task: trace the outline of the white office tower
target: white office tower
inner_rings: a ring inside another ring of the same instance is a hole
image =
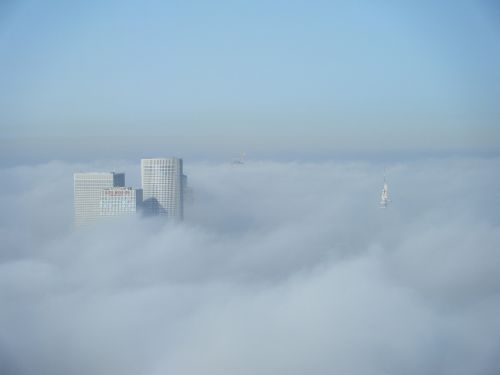
[[[163,158],[141,159],[141,175],[143,194],[143,209],[146,214],[164,216],[178,220],[183,220],[183,168],[182,159],[171,157],[173,158]]]
[[[76,226],[79,226],[93,222],[100,216],[100,206],[101,194],[104,189],[116,187],[125,185],[125,177],[123,173],[118,173],[110,172],[108,173],[74,173],[74,200],[75,222]]]
[[[115,187],[111,188],[108,188],[101,191],[100,208],[100,216],[108,217],[111,216],[134,215],[139,211],[142,203],[142,190],[129,187]]]

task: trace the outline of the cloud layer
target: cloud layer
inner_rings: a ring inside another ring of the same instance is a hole
[[[387,169],[393,203],[386,211],[377,207],[384,166],[370,162],[293,163],[251,162],[239,167],[223,164],[185,164],[196,199],[186,208],[186,221],[178,226],[151,219],[122,219],[78,231],[72,229],[72,171],[110,168],[122,169],[136,186],[138,163],[77,165],[60,162],[0,169],[1,188],[0,238],[0,373],[5,374],[305,374],[495,374],[499,372],[500,326],[500,277],[499,159],[445,159],[393,163]]]

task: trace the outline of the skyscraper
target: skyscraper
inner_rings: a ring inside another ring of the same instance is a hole
[[[111,216],[132,215],[138,212],[142,203],[142,190],[129,187],[115,187],[111,188],[107,188],[101,191],[100,208],[100,216],[110,217]]]
[[[143,194],[143,206],[145,214],[165,216],[179,220],[183,220],[183,190],[182,186],[183,166],[182,159],[174,157],[170,158],[141,159],[141,175]]]
[[[92,222],[100,216],[100,203],[102,190],[109,188],[120,186],[124,186],[125,182],[125,175],[122,173],[108,172],[110,173],[74,173],[74,201],[75,223],[78,226]]]

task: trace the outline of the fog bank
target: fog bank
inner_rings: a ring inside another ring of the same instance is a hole
[[[500,372],[500,279],[497,274],[500,266],[500,182],[498,158],[445,158],[408,161],[386,165],[392,203],[387,210],[377,208],[384,170],[382,163],[337,161],[303,163],[255,161],[240,166],[210,163],[186,163],[184,167],[194,191],[194,201],[186,207],[186,221],[177,225],[153,219],[124,218],[76,231],[72,225],[72,172],[88,170],[125,170],[127,185],[138,186],[139,163],[105,161],[83,164],[56,162],[32,166],[18,166],[0,169],[0,239],[0,374],[42,374],[307,374],[495,374]]]

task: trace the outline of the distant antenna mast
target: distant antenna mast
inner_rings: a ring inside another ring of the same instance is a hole
[[[389,202],[391,202],[388,191],[388,185],[386,180],[386,176],[385,169],[384,170],[384,183],[383,188],[381,193],[380,208],[387,208]]]
[[[245,152],[243,152],[241,153],[239,158],[235,160],[234,159],[232,165],[240,165],[245,164],[245,162],[244,160],[246,155]]]

